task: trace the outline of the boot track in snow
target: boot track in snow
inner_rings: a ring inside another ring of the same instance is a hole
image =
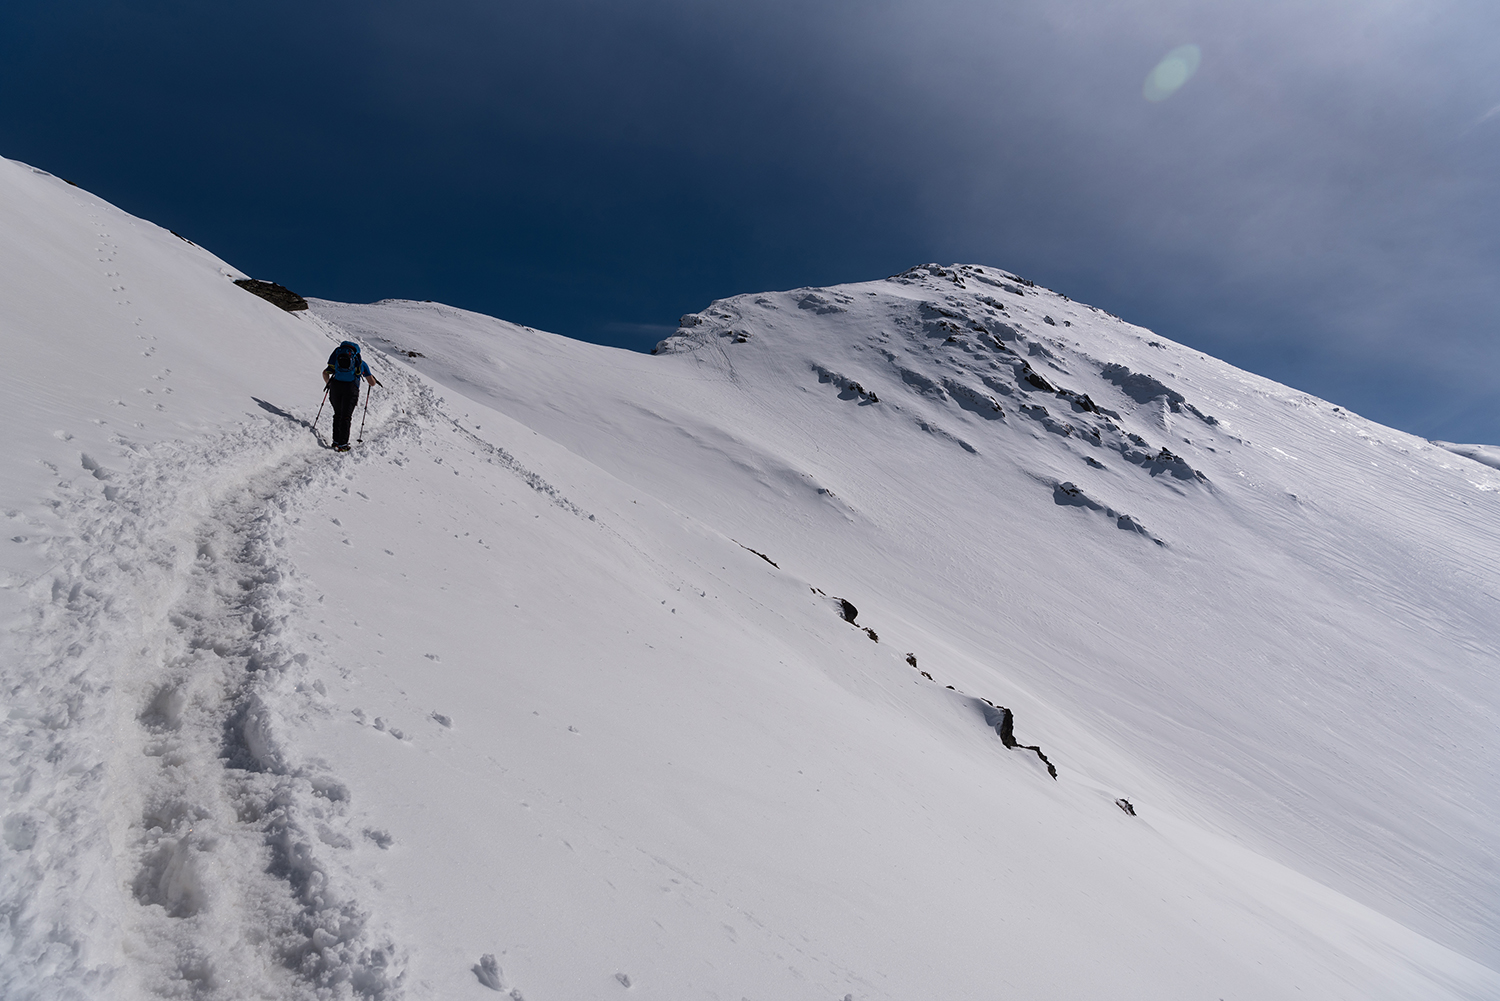
[[[54,542],[52,580],[33,582],[31,644],[1,668],[8,700],[7,745],[31,751],[0,765],[0,778],[13,793],[4,836],[23,859],[0,878],[0,907],[17,961],[0,990],[7,997],[96,997],[132,985],[150,996],[210,999],[400,998],[404,952],[357,901],[360,879],[344,856],[361,838],[347,787],[315,762],[299,761],[281,740],[286,720],[329,711],[319,685],[308,676],[318,645],[291,627],[310,598],[281,553],[284,535],[302,507],[347,474],[325,463],[305,432],[306,420],[263,405],[288,421],[253,424],[214,441],[133,449],[129,472],[116,472],[87,455],[79,460],[103,489],[61,487],[57,510],[74,534]],[[382,453],[393,438],[413,436],[417,419],[436,424],[436,400],[417,379],[397,376],[372,426],[366,454]],[[101,880],[115,885],[113,914],[85,905]]]

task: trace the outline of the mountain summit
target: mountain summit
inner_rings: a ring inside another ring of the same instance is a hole
[[[436,303],[307,301],[292,313],[235,285],[250,277],[189,243],[32,167],[0,160],[0,320],[5,341],[4,613],[0,993],[9,998],[659,997],[786,998],[1495,998],[1500,813],[1493,796],[1500,471],[1213,359],[990,265],[923,266],[876,282],[730,297],[691,315],[649,355],[595,346]],[[370,395],[364,441],[346,456],[320,448],[318,370],[343,338],[358,340],[385,387]]]

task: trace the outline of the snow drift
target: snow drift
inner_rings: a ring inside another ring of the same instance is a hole
[[[37,170],[0,161],[0,315],[5,343],[4,562],[0,992],[8,997],[605,997],[621,991],[657,998],[1166,997],[1495,998],[1500,814],[1493,793],[1500,472],[1217,361],[990,266],[925,266],[878,282],[734,297],[688,317],[651,357],[589,345],[433,303],[331,304],[289,314],[233,285],[244,276],[207,252]],[[363,341],[386,388],[373,393],[363,445],[345,457],[323,451],[312,426],[323,357],[345,335]]]

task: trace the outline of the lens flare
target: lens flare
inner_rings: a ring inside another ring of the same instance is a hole
[[[1201,61],[1201,50],[1197,44],[1187,44],[1175,48],[1164,57],[1147,76],[1143,86],[1143,95],[1147,101],[1160,102],[1169,97],[1184,85],[1196,72]]]

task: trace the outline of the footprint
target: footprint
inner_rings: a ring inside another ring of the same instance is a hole
[[[36,820],[29,815],[17,813],[7,816],[0,830],[0,837],[9,848],[16,852],[29,851],[36,843],[39,826]]]
[[[391,725],[382,717],[376,717],[373,722],[374,729],[387,733],[399,740],[404,740],[404,735],[403,731]]]
[[[497,992],[504,991],[503,972],[493,954],[483,954],[479,962],[471,968],[476,977],[481,984]]]

